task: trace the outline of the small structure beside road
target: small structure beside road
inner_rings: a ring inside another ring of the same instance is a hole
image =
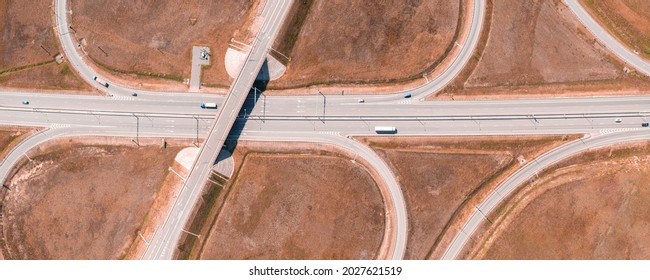
[[[198,92],[201,85],[200,81],[201,77],[201,65],[210,65],[210,47],[194,46],[192,50],[192,63],[190,80],[189,85],[190,83],[189,92]]]

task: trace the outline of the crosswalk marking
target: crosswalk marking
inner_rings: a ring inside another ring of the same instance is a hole
[[[116,95],[112,95],[110,98],[113,100],[126,101],[131,101],[136,99],[130,96]]]
[[[66,128],[70,127],[70,124],[61,124],[53,123],[55,124],[50,124],[50,129]]]
[[[319,131],[319,134],[330,135],[338,136],[342,136],[341,132],[335,131]]]
[[[614,133],[624,132],[631,131],[635,131],[640,129],[638,128],[613,128],[611,129],[602,129],[600,130],[600,134],[603,135]]]

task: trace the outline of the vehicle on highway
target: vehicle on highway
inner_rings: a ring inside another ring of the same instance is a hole
[[[107,88],[109,87],[109,85],[107,81],[103,79],[96,76],[93,76],[93,80],[97,81],[98,83]]]
[[[201,103],[200,106],[201,108],[208,109],[215,109],[217,108],[217,104],[215,103]]]
[[[134,92],[130,95],[134,97],[135,97],[139,95],[135,92]]]
[[[29,101],[25,100],[23,100],[22,103],[24,105],[28,105],[29,103]]]
[[[375,129],[376,133],[381,134],[392,134],[397,133],[397,129],[395,127],[387,126],[376,126]]]
[[[411,98],[411,93],[406,93],[404,96],[404,98]]]
[[[618,118],[616,119],[615,120],[616,123],[621,123],[622,121],[622,119],[620,118]]]
[[[359,98],[358,101],[358,103],[363,103],[366,101],[363,99]]]
[[[649,123],[642,123],[642,127],[649,127]]]

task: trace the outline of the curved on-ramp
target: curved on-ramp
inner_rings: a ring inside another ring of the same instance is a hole
[[[625,46],[601,26],[597,22],[585,9],[577,0],[564,0],[565,3],[582,24],[602,43],[612,52],[626,63],[645,75],[650,77],[650,63],[634,53]]]
[[[380,177],[383,182],[377,182],[383,198],[386,210],[386,228],[380,251],[383,255],[378,256],[381,259],[393,259],[395,260],[404,258],[408,234],[408,219],[405,201],[399,184],[390,167],[369,147],[351,139],[333,135],[313,133],[260,133],[258,134],[249,132],[247,136],[242,136],[241,140],[270,141],[297,142],[307,142],[331,145],[348,152],[356,155],[356,157],[364,159],[367,163]]]
[[[485,199],[479,204],[457,233],[443,255],[441,259],[455,259],[462,250],[469,239],[486,218],[484,214],[486,215],[492,211],[500,204],[514,191],[518,188],[523,186],[525,182],[535,175],[554,164],[562,160],[587,150],[602,147],[609,145],[627,142],[645,140],[650,140],[650,130],[638,130],[594,136],[577,140],[554,149],[546,153],[531,161],[511,175],[504,181]]]
[[[378,259],[400,259],[404,256],[407,238],[407,227],[408,223],[405,203],[401,189],[394,175],[386,163],[370,148],[356,141],[339,136],[314,133],[295,133],[259,132],[251,135],[241,136],[240,140],[265,141],[308,142],[333,146],[349,153],[355,154],[357,158],[365,160],[369,166],[377,173],[383,182],[377,182],[385,205],[386,213],[386,219],[384,236],[380,247]],[[103,128],[81,127],[67,127],[54,129],[45,129],[30,136],[14,147],[7,155],[0,166],[0,183],[5,181],[14,167],[29,151],[46,142],[57,138],[79,136],[103,136],[134,137],[132,129],[127,129],[116,127]],[[161,133],[159,134],[144,134],[139,137],[180,137],[174,133]],[[183,189],[178,197],[183,196]],[[192,138],[190,134],[185,137]],[[171,249],[168,255],[171,257]]]
[[[415,101],[422,99],[428,95],[439,91],[452,81],[464,67],[471,57],[478,43],[485,15],[485,0],[472,0],[471,4],[472,10],[470,15],[471,21],[466,37],[461,39],[462,45],[459,45],[461,49],[451,63],[435,77],[424,84],[411,88],[393,93],[389,93],[382,95],[350,95],[345,97],[331,96],[333,98],[353,99],[362,96],[368,101],[393,101],[402,100],[405,92],[411,93]],[[64,53],[66,57],[70,62],[71,67],[81,76],[83,80],[98,90],[127,96],[134,90],[126,86],[111,82],[108,89],[103,87],[93,80],[96,71],[86,64],[82,56],[79,52],[81,48],[78,44],[74,42],[68,19],[68,0],[55,0],[55,7],[54,7],[56,26],[56,31]],[[141,95],[141,99],[153,98],[152,95],[164,93],[160,91],[144,90],[138,90]],[[197,93],[184,92],[177,94],[185,96],[192,95]],[[176,96],[177,93],[167,92]]]

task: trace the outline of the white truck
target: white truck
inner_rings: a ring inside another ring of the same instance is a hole
[[[387,126],[375,126],[375,129],[376,133],[381,134],[388,134],[388,133],[392,134],[397,133],[397,129],[395,127]]]
[[[201,108],[208,109],[215,109],[217,108],[217,104],[215,103],[201,103],[200,106]]]
[[[103,86],[107,88],[109,87],[109,85],[107,81],[103,79],[96,76],[93,76],[93,80],[94,80]]]

